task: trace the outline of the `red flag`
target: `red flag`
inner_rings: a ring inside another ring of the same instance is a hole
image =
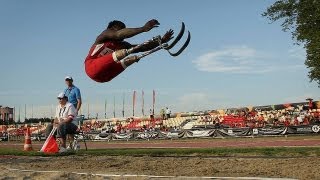
[[[46,153],[57,153],[59,150],[58,144],[57,143],[54,137],[55,136],[49,136],[48,139],[48,141],[46,145],[44,145],[43,152]]]
[[[54,126],[47,138],[45,142],[40,151],[40,152],[49,153],[57,153],[59,150],[58,144],[57,143],[53,135],[54,135],[55,132],[57,128],[55,127]]]

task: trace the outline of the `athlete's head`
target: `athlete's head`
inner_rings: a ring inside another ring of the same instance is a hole
[[[120,30],[126,28],[126,26],[123,22],[116,20],[112,21],[108,24],[108,25],[107,29]]]

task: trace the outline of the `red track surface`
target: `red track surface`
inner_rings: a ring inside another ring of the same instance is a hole
[[[96,149],[119,148],[204,148],[227,147],[245,148],[248,147],[297,147],[301,146],[312,147],[320,147],[320,136],[309,136],[307,137],[292,137],[288,138],[284,137],[250,138],[218,139],[195,139],[173,140],[152,140],[148,141],[144,140],[138,141],[121,141],[99,142],[87,142],[88,149]],[[0,142],[0,148],[4,148],[23,149],[23,143],[11,142]],[[32,142],[32,145],[35,150],[39,150],[44,142]],[[81,142],[82,149],[85,145]]]
[[[226,147],[238,147],[242,148],[249,147],[280,147],[287,146],[285,147],[298,146],[320,146],[320,139],[303,139],[287,140],[283,138],[276,139],[272,138],[266,139],[260,138],[258,139],[232,139],[224,140],[210,139],[204,140],[198,139],[188,140],[180,141],[182,140],[175,141],[167,140],[163,141],[159,141],[151,142],[153,141],[131,142],[118,142],[114,143],[93,142],[87,143],[90,148],[92,147],[100,149],[101,148],[203,148]]]

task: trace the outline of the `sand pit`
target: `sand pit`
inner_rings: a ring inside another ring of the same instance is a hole
[[[184,176],[201,177],[199,176],[218,177],[260,177],[310,179],[320,179],[320,173],[318,169],[319,157],[289,158],[282,158],[252,157],[248,158],[240,157],[213,158],[187,157],[152,157],[146,156],[142,157],[122,156],[99,156],[83,155],[85,156],[69,155],[71,156],[46,157],[2,156],[0,164],[2,179],[70,179],[138,179],[150,179],[150,177],[144,176],[131,176],[134,175],[171,176],[175,177]],[[98,174],[113,175],[108,177]],[[43,171],[41,172],[32,172],[34,171]],[[21,171],[23,170],[31,170],[29,171]]]

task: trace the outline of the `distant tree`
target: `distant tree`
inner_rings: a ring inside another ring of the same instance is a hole
[[[51,122],[51,119],[49,118],[30,118],[28,119],[24,119],[26,120],[22,123],[30,124],[28,123],[37,123],[42,122],[43,123],[47,122]]]
[[[305,64],[309,70],[308,75],[311,81],[316,81],[320,87],[320,0],[278,0],[265,11],[262,15],[266,17],[273,22],[280,20],[284,20],[281,25],[283,27],[283,31],[291,31],[293,39],[296,39],[297,44],[303,44],[306,50],[307,55],[306,56]]]

